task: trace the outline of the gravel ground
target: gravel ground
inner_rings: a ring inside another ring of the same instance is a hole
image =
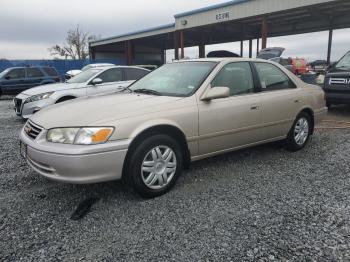
[[[65,185],[48,181],[29,169],[18,153],[18,133],[23,123],[13,115],[10,101],[0,101],[0,261],[233,261],[350,261],[350,129],[334,130],[318,130],[307,148],[297,153],[287,152],[277,143],[257,147],[197,162],[180,178],[175,188],[165,196],[151,200],[143,200],[117,182],[93,185]],[[71,216],[81,202],[92,197],[98,199],[86,216],[77,221],[70,220]],[[350,107],[341,111],[347,118],[350,114]],[[337,115],[337,107],[330,114]]]

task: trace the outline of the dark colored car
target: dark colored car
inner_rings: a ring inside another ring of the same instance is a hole
[[[15,95],[20,93],[25,90],[36,86],[58,82],[60,82],[60,78],[58,73],[55,68],[51,67],[13,67],[5,70],[0,73],[0,95]]]
[[[328,66],[327,61],[325,60],[316,60],[314,61],[310,63],[309,62],[309,66],[311,69],[312,70],[318,73],[320,73],[325,72]]]
[[[336,63],[329,68],[325,78],[324,85],[324,90],[326,94],[327,106],[331,106],[333,104],[350,104],[350,50]]]
[[[234,57],[241,57],[237,54],[229,51],[223,50],[218,50],[216,51],[212,51],[207,54],[207,57],[210,58],[217,58]]]

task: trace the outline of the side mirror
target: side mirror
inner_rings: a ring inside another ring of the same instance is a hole
[[[328,71],[329,70],[333,68],[334,68],[337,63],[338,62],[333,62],[328,65],[326,70]]]
[[[10,80],[12,78],[9,76],[5,76],[6,81],[7,80]]]
[[[211,87],[208,92],[200,99],[203,101],[209,101],[214,99],[225,98],[229,97],[230,95],[230,89],[227,87]]]
[[[99,78],[96,78],[92,80],[91,83],[93,85],[98,85],[103,83],[103,80]]]

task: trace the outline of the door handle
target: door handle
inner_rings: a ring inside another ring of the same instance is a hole
[[[259,106],[257,105],[252,105],[251,108],[251,110],[258,110],[259,108]]]
[[[299,99],[295,99],[294,102],[296,103],[300,103],[300,100]]]

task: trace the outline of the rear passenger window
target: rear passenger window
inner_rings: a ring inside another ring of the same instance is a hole
[[[125,68],[126,77],[126,81],[131,80],[137,80],[141,78],[147,74],[148,74],[148,71],[140,69],[132,68],[127,68],[126,70]]]
[[[42,77],[44,76],[42,72],[37,68],[27,68],[27,77],[29,78]]]
[[[291,81],[289,77],[280,69],[274,65],[267,63],[255,63],[255,66],[257,70],[259,78],[260,78],[262,89],[262,91],[271,91],[287,89],[296,88],[295,84]]]
[[[231,63],[223,67],[223,69],[219,72],[215,78],[212,83],[212,87],[228,87],[230,90],[230,94],[231,96],[250,93],[254,93],[254,83],[252,74],[250,66],[248,62],[234,62],[236,63]]]
[[[122,81],[122,73],[121,69],[117,69],[113,68],[114,69],[109,69],[100,74],[100,75],[96,77],[99,78],[103,80],[103,83],[114,82]]]
[[[42,69],[50,76],[58,76],[58,75],[57,71],[53,68],[49,67],[46,67]]]

